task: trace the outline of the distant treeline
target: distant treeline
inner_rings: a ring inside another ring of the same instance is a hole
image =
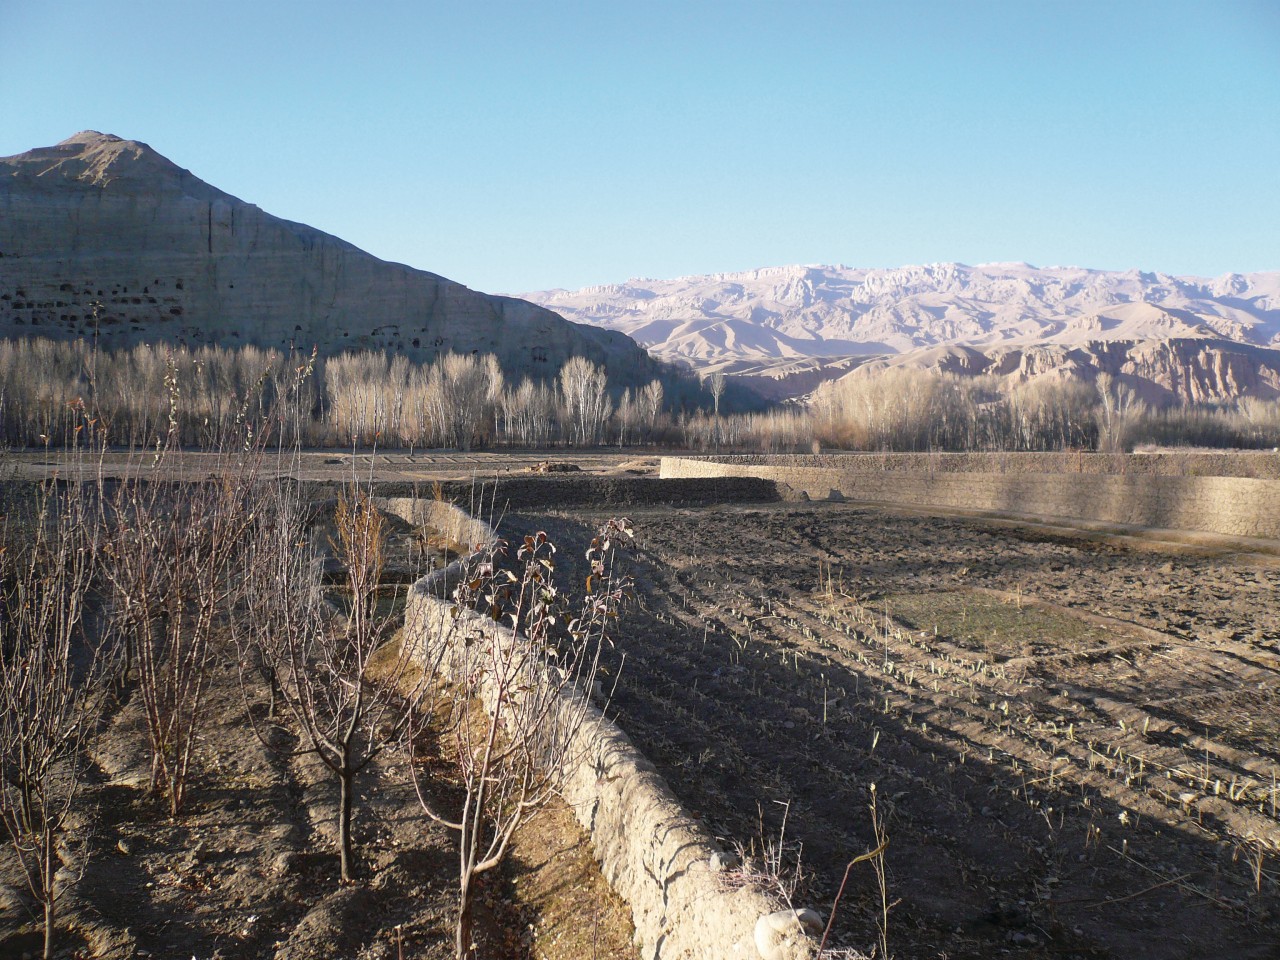
[[[1280,445],[1280,402],[1246,398],[1231,403],[1154,409],[1145,404],[1132,386],[1108,374],[1099,374],[1096,381],[1042,378],[1009,388],[1006,381],[990,377],[968,378],[908,369],[890,369],[874,375],[853,376],[826,385],[816,393],[811,409],[821,443],[837,448],[897,451],[1026,451],[1093,450],[1116,452],[1144,444],[1254,448]]]
[[[15,339],[0,342],[0,441],[13,447],[65,442],[66,431],[90,417],[115,445],[148,446],[172,436],[183,445],[210,445],[244,422],[260,422],[287,442],[313,446],[378,445],[393,448],[524,446],[623,444],[671,440],[667,397],[696,402],[697,382],[674,371],[636,390],[611,391],[605,369],[584,358],[572,357],[552,380],[507,380],[495,357],[449,354],[424,365],[374,352],[347,353],[324,359],[248,346],[235,349],[140,345],[123,351],[98,350],[85,341]]]
[[[971,378],[919,370],[898,368],[844,378],[821,386],[805,408],[789,407],[769,413],[716,417],[701,413],[679,419],[680,442],[700,451],[781,453],[829,449],[911,452],[934,451],[1038,451],[1093,450],[1117,452],[1143,445],[1257,449],[1280,447],[1280,401],[1245,398],[1222,404],[1191,404],[1154,410],[1139,399],[1133,387],[1103,373],[1095,381],[1040,379],[1009,388],[1007,381],[992,377]]]
[[[184,445],[212,445],[247,421],[276,432],[285,443],[316,447],[446,448],[663,445],[708,451],[781,453],[825,448],[885,451],[984,451],[1123,450],[1138,445],[1268,448],[1280,446],[1280,401],[1245,398],[1231,403],[1150,409],[1131,387],[1104,373],[1094,382],[1041,379],[1010,388],[997,378],[967,378],[902,368],[844,378],[821,387],[807,406],[790,405],[760,412],[720,414],[721,399],[734,393],[724,377],[714,375],[703,384],[673,369],[639,389],[611,389],[606,370],[581,356],[570,359],[552,380],[507,379],[494,357],[448,354],[427,365],[375,352],[345,353],[322,360],[253,347],[188,349],[146,344],[122,351],[97,351],[87,341],[0,340],[0,443],[12,446],[58,444],[88,416],[104,428],[111,444],[143,447],[174,439]]]

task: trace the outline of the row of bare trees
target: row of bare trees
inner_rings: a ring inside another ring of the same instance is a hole
[[[591,690],[629,582],[612,568],[615,551],[633,537],[627,520],[608,520],[586,552],[591,576],[580,604],[556,588],[552,558],[556,548],[542,532],[526,537],[511,558],[506,541],[494,540],[465,565],[449,598],[451,614],[415,620],[412,635],[394,635],[399,618],[388,614],[379,590],[388,544],[383,519],[367,490],[356,486],[338,497],[331,548],[345,571],[342,615],[335,609],[322,584],[322,550],[297,487],[282,484],[257,501],[259,516],[248,544],[242,600],[237,609],[235,634],[242,672],[263,678],[284,708],[252,722],[268,747],[286,741],[263,734],[263,726],[281,727],[301,744],[290,752],[314,754],[333,775],[337,787],[340,876],[344,883],[357,879],[357,863],[352,838],[357,777],[388,749],[401,749],[423,811],[458,835],[458,904],[454,942],[458,959],[473,956],[472,909],[477,879],[503,863],[515,832],[549,801],[586,744],[578,735],[592,713],[585,692]],[[447,753],[463,799],[451,806],[426,771],[424,756]]]
[[[967,378],[923,371],[891,368],[876,374],[844,378],[819,390],[812,405],[816,438],[822,445],[842,448],[903,451],[948,450],[1041,451],[1084,449],[1116,452],[1144,444],[1258,448],[1280,446],[1280,401],[1248,397],[1218,404],[1186,405],[1157,409],[1142,400],[1132,385],[1104,372],[1093,381],[1041,378],[1009,388],[990,378]]]
[[[81,402],[107,427],[113,444],[152,445],[175,425],[182,445],[207,444],[246,417],[272,415],[279,440],[311,446],[378,445],[395,449],[663,444],[710,451],[784,452],[822,447],[881,450],[1122,450],[1141,442],[1251,447],[1280,445],[1280,402],[1247,398],[1231,403],[1152,409],[1121,379],[1102,373],[1094,381],[1042,378],[1012,387],[988,377],[969,378],[904,368],[864,371],[821,387],[808,404],[758,413],[721,413],[730,378],[715,372],[698,387],[688,378],[654,379],[639,389],[612,390],[605,369],[581,357],[571,358],[553,379],[508,382],[494,357],[448,354],[425,366],[382,353],[362,352],[317,359],[253,348],[185,350],[146,345],[119,352],[96,351],[85,343],[27,339],[0,342],[0,444],[39,445],[63,435]],[[173,383],[181,394],[181,404],[170,403]]]
[[[168,462],[177,445],[177,412],[182,392],[172,367],[166,375],[161,415],[170,426],[159,446],[137,455],[130,471],[149,478],[109,482],[99,468],[108,437],[101,418],[90,416],[81,401],[70,406],[67,444],[76,450],[66,465],[67,477],[31,483],[5,478],[0,526],[0,818],[33,900],[42,907],[46,957],[53,956],[56,904],[84,865],[87,846],[70,844],[88,814],[77,807],[86,741],[106,709],[123,695],[141,703],[150,754],[150,789],[176,817],[186,804],[218,635],[239,584],[235,575],[244,536],[254,520],[251,495],[268,432],[243,408],[229,419],[240,428],[215,448],[221,460],[211,479],[184,483],[168,475]]]
[[[413,364],[405,357],[373,352],[344,353],[324,360],[253,347],[185,349],[146,344],[122,351],[97,350],[87,341],[60,342],[35,338],[0,341],[0,443],[38,446],[62,437],[81,405],[92,411],[115,444],[149,446],[175,429],[179,443],[188,446],[208,445],[247,416],[271,416],[279,439],[314,446],[378,445],[400,448],[579,445],[652,442],[665,430],[664,385],[658,378],[638,390],[613,391],[604,368],[582,357],[571,358],[551,381],[525,378],[509,384],[494,356],[446,354],[428,365]],[[170,403],[176,385],[182,403]]]
[[[256,676],[269,685],[272,708],[264,719],[250,714],[251,725],[267,747],[280,752],[279,743],[299,743],[283,751],[288,755],[313,754],[331,773],[337,786],[340,878],[346,883],[355,879],[356,865],[352,836],[357,779],[384,751],[400,742],[433,689],[431,671],[415,663],[413,644],[391,644],[398,619],[380,606],[380,589],[387,548],[385,522],[367,490],[355,486],[338,497],[331,548],[344,571],[340,611],[323,583],[324,550],[308,520],[310,510],[295,485],[268,486],[256,502],[257,516],[247,544],[240,602],[234,606],[235,639],[243,683]],[[279,727],[289,736],[283,739],[269,735],[266,727]]]
[[[662,381],[655,379],[638,391],[626,390],[611,403],[603,370],[578,357],[568,362],[555,383],[524,380],[515,388],[504,388],[496,364],[490,364],[486,380],[467,394],[494,408],[472,419],[494,430],[473,435],[474,445],[502,442],[523,446],[661,443],[702,451],[784,453],[823,447],[894,451],[949,450],[1041,451],[1091,449],[1114,453],[1142,443],[1228,447],[1274,447],[1280,445],[1280,401],[1246,397],[1230,402],[1154,408],[1142,400],[1134,386],[1103,372],[1093,380],[1042,378],[1012,386],[993,377],[972,378],[898,367],[846,378],[821,387],[806,405],[789,405],[761,412],[720,414],[729,378],[716,372],[705,379],[693,410],[667,411]],[[423,445],[466,446],[461,436],[441,431],[422,440]],[[436,417],[447,422],[446,411],[438,409]],[[473,358],[453,358],[474,365]]]
[[[328,432],[352,443],[380,436],[385,443],[403,447],[449,447],[461,449],[502,444],[538,447],[561,442],[581,447],[610,442],[639,442],[654,438],[663,416],[664,385],[657,378],[635,393],[628,387],[614,404],[605,368],[581,357],[571,357],[551,382],[524,377],[516,384],[507,384],[495,357],[448,354],[427,367],[416,367],[401,356],[393,359],[381,354],[363,353],[333,357],[325,363]]]
[[[1097,399],[1093,387],[1079,381],[1034,381],[1002,394],[995,381],[985,378],[966,378],[901,368],[891,368],[880,372],[848,377],[825,386],[817,392],[813,406],[818,436],[825,445],[854,449],[914,451],[936,449],[963,450],[1040,450],[1091,447],[1096,443],[1097,429],[1094,414]]]
[[[687,448],[707,452],[790,453],[823,448],[886,451],[1043,451],[1092,449],[1115,453],[1142,444],[1258,448],[1280,447],[1280,401],[1248,397],[1228,403],[1192,405],[1155,409],[1142,400],[1133,386],[1105,373],[1094,381],[1039,379],[1010,388],[994,378],[968,378],[897,367],[831,382],[818,390],[807,407],[790,406],[763,413],[719,415],[697,413],[675,419],[680,444]]]
[[[446,699],[444,729],[464,799],[451,809],[415,773],[425,768],[421,755],[410,757],[419,799],[428,816],[458,834],[459,905],[454,954],[459,959],[473,955],[471,916],[477,880],[503,863],[515,833],[559,791],[563,774],[585,761],[590,739],[584,735],[595,712],[590,699],[600,671],[601,655],[611,639],[621,605],[629,591],[629,579],[614,568],[614,555],[634,537],[629,520],[606,520],[585,552],[589,571],[583,596],[576,602],[556,586],[555,546],[543,532],[525,536],[511,557],[508,543],[499,539],[479,553],[452,594],[453,603],[470,614],[455,617],[444,640],[428,658],[453,685],[454,695]],[[425,740],[439,740],[424,723],[429,713],[420,710],[409,742],[419,749]]]
[[[18,496],[11,485],[7,486],[0,527],[0,818],[21,874],[43,915],[45,958],[53,955],[56,907],[69,874],[83,869],[83,850],[68,842],[78,810],[84,744],[104,706],[108,688],[105,679],[114,671],[110,646],[91,639],[89,597],[103,545],[94,504],[76,488],[49,483]]]
[[[182,445],[216,445],[219,435],[247,416],[263,417],[269,411],[290,425],[306,418],[319,402],[313,378],[298,378],[297,367],[310,367],[315,358],[283,356],[278,352],[248,346],[234,351],[211,347],[194,350],[145,345],[118,351],[100,351],[84,340],[66,342],[35,338],[0,340],[0,441],[10,445],[40,445],[59,442],[77,425],[79,411],[88,409],[113,444],[151,446],[176,430],[176,438]],[[82,432],[77,436],[83,443],[88,435]]]

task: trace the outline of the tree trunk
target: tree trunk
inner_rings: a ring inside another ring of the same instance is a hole
[[[472,949],[472,902],[471,877],[463,877],[460,885],[459,910],[456,927],[455,954],[456,960],[468,960],[474,955]]]
[[[45,839],[44,861],[41,866],[43,875],[42,879],[44,907],[44,935],[43,954],[44,960],[53,960],[55,922],[54,893],[55,872],[54,863],[55,857],[53,832],[45,830]]]
[[[159,752],[153,748],[151,763],[150,788],[152,795],[158,798],[163,795],[163,784],[162,766]]]
[[[185,775],[176,775],[167,777],[169,788],[169,797],[170,817],[176,819],[182,811],[185,798],[185,788],[186,784]]]
[[[354,786],[354,773],[340,770],[339,775],[341,785],[339,819],[339,832],[341,867],[341,881],[350,882],[353,876],[354,861],[351,837],[351,828]]]

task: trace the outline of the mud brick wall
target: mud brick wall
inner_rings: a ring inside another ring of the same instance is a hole
[[[804,455],[746,455],[697,457],[693,459],[742,465],[833,468],[861,472],[895,472],[908,473],[931,472],[963,473],[1137,475],[1146,476],[1214,476],[1280,480],[1280,452],[1246,451],[1242,452],[1166,452],[1150,454],[1050,453],[855,453]]]
[[[476,514],[501,516],[508,512],[536,511],[554,508],[597,507],[626,508],[644,506],[715,504],[730,501],[770,502],[779,500],[776,485],[771,481],[745,477],[738,478],[694,479],[673,483],[650,477],[603,477],[586,474],[570,474],[566,476],[528,477],[508,477],[471,481],[450,481],[442,484],[442,493],[447,500],[464,507],[473,506]],[[406,483],[378,483],[378,492],[384,496],[409,498],[413,492],[413,485]],[[431,493],[420,485],[418,493],[429,497]]]
[[[916,506],[933,506],[1205,532],[1230,536],[1280,539],[1280,457],[1273,455],[1175,455],[1170,457],[1052,454],[903,454],[778,457],[662,458],[660,474],[663,478],[751,477],[772,480],[812,499],[846,499]]]
[[[561,793],[586,833],[604,876],[631,908],[640,955],[647,960],[760,960],[811,960],[817,949],[812,939],[801,934],[785,936],[758,950],[758,931],[777,908],[762,892],[725,886],[710,867],[711,856],[723,852],[706,830],[685,812],[663,778],[620,729],[591,704],[573,753],[576,759],[561,783]],[[510,632],[487,618],[464,612],[459,624],[448,596],[461,573],[462,561],[415,582],[406,604],[405,643],[414,643],[419,661],[449,673],[449,648],[468,638],[482,637],[481,642],[501,642]],[[378,505],[411,522],[424,523],[462,543],[489,543],[495,535],[489,526],[445,502],[383,498]],[[582,696],[575,688],[565,689],[564,698]]]

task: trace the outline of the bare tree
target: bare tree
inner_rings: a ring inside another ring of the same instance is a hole
[[[592,445],[599,441],[603,427],[611,412],[611,404],[607,394],[607,376],[603,368],[582,357],[575,356],[569,359],[561,369],[559,376],[567,423],[573,442],[581,446]]]
[[[323,374],[330,426],[336,430],[344,441],[352,444],[367,443],[385,427],[386,397],[385,386],[390,376],[386,355],[366,351],[343,354],[327,358],[323,366]]]
[[[618,444],[620,448],[624,446],[636,420],[636,404],[631,388],[626,388],[619,401],[615,414],[618,427]]]
[[[397,741],[429,688],[412,659],[413,644],[390,644],[396,619],[379,608],[378,589],[385,561],[386,539],[383,519],[366,490],[353,488],[338,499],[333,547],[346,572],[345,616],[324,597],[319,547],[308,528],[297,489],[289,484],[276,488],[263,507],[251,539],[242,599],[239,637],[244,665],[252,655],[275,684],[284,707],[279,723],[291,721],[302,742],[296,753],[313,753],[333,774],[339,790],[338,825],[341,880],[348,883],[355,875],[352,835],[356,778],[391,744]],[[277,742],[255,726],[268,746]]]
[[[520,429],[525,407],[528,405],[528,395],[532,389],[532,385],[526,376],[518,388],[508,387],[504,389],[498,400],[497,408],[498,414],[498,432],[508,445],[514,444],[518,438],[523,442]]]
[[[176,816],[184,807],[196,742],[204,720],[204,701],[212,659],[214,631],[226,609],[228,580],[248,517],[236,494],[239,484],[226,479],[182,485],[160,482],[122,484],[113,504],[114,523],[107,546],[105,570],[112,592],[112,622],[127,646],[129,662],[136,668],[152,756],[151,791],[168,799],[170,814]]]
[[[54,955],[56,904],[64,892],[58,878],[67,823],[79,793],[83,744],[100,712],[106,685],[102,681],[109,654],[86,631],[86,603],[93,579],[98,547],[98,528],[88,492],[77,483],[62,487],[55,481],[39,490],[33,514],[23,517],[23,504],[8,504],[0,537],[0,817],[33,898],[43,909],[45,959]]]
[[[1093,415],[1098,395],[1084,383],[1078,381],[1041,378],[1020,385],[1011,390],[1005,402],[1009,412],[1009,429],[1015,450],[1048,450],[1077,448],[1092,444],[1095,428]]]
[[[486,383],[484,432],[486,441],[496,442],[498,410],[505,394],[505,379],[500,363],[494,354],[485,354],[481,360]]]
[[[491,365],[474,356],[448,353],[438,359],[432,366],[428,377],[430,406],[434,423],[445,444],[460,449],[469,450],[482,435],[485,422],[491,410],[492,376],[496,361]]]
[[[472,905],[477,877],[502,863],[514,833],[555,793],[562,772],[578,761],[583,746],[579,734],[591,714],[589,697],[598,672],[600,656],[628,585],[612,568],[615,548],[633,538],[629,521],[614,519],[605,524],[587,552],[590,569],[581,610],[575,615],[567,613],[567,601],[552,582],[554,546],[543,533],[525,537],[517,552],[517,572],[501,566],[508,546],[500,541],[475,562],[456,591],[454,635],[445,639],[452,695],[446,729],[456,754],[464,797],[457,814],[446,814],[414,778],[423,807],[429,816],[459,833],[459,897],[454,949],[458,960],[473,956]],[[421,726],[408,742],[421,743]]]
[[[1136,422],[1145,412],[1145,405],[1132,387],[1117,380],[1113,375],[1104,372],[1099,374],[1095,383],[1100,402],[1097,412],[1098,426],[1098,447],[1101,452],[1123,452],[1130,434]]]
[[[654,379],[647,384],[641,392],[640,399],[648,439],[652,441],[657,425],[658,419],[662,411],[664,389],[660,380]]]
[[[244,535],[253,517],[247,505],[255,484],[267,435],[264,421],[256,424],[241,411],[232,433],[225,434],[215,445],[211,476],[206,480],[185,482],[173,473],[172,459],[178,448],[177,414],[180,390],[172,366],[166,384],[170,399],[169,434],[149,461],[150,477],[142,480],[143,462],[134,461],[135,477],[122,483],[103,509],[105,532],[103,573],[109,588],[108,624],[123,642],[130,665],[136,670],[151,750],[151,790],[167,798],[171,816],[183,810],[197,741],[203,723],[215,631],[228,612],[232,574]]]
[[[720,371],[716,371],[709,376],[707,381],[709,390],[713,400],[714,414],[718,418],[721,399],[724,393],[726,385],[726,377],[724,373]]]
[[[548,445],[557,428],[558,406],[554,391],[541,381],[535,382],[525,376],[517,387],[510,387],[504,390],[499,401],[502,417],[502,430],[508,443],[526,446]]]
[[[544,446],[549,444],[561,428],[560,407],[553,387],[542,381],[535,383],[526,378],[521,383],[518,392],[519,411],[518,434],[522,444],[532,446]]]

